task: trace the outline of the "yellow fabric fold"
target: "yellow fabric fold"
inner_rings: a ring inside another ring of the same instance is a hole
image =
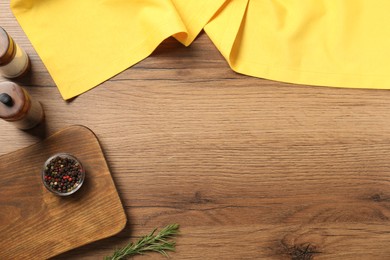
[[[166,38],[172,36],[188,47],[203,28],[234,71],[247,75],[281,81],[313,85],[362,88],[390,88],[390,79],[387,74],[390,69],[390,31],[388,11],[390,7],[390,1],[378,0],[374,3],[368,0],[188,0],[84,0],[80,1],[58,0],[11,0],[11,9],[56,83],[64,99],[69,99],[90,89],[145,58]]]
[[[249,0],[236,0],[231,2],[222,9],[218,13],[204,28],[205,31],[224,57],[228,61],[229,65],[233,68],[232,61],[231,54],[235,55],[236,51],[233,48],[237,38],[238,33],[245,17],[245,14]],[[240,42],[235,45],[238,45],[242,42]]]
[[[380,0],[374,2],[367,0],[263,0],[234,0],[221,13],[206,25],[205,30],[214,43],[226,59],[233,70],[243,74],[280,81],[303,84],[338,87],[390,89],[390,78],[388,74],[390,70],[390,17],[388,13],[390,6],[390,1]],[[246,10],[241,11],[246,4]],[[241,24],[238,31],[237,24]]]
[[[90,89],[124,70],[150,55],[157,46],[166,38],[173,35],[185,45],[189,45],[207,22],[225,1],[223,0],[191,0],[187,1],[175,0],[84,0],[80,1],[58,0],[53,1],[43,0],[11,0],[11,9],[45,65],[60,91],[63,98],[68,99],[78,95]]]

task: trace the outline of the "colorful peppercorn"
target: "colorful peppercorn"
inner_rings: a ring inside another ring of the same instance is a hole
[[[59,154],[61,155],[54,156],[47,161],[44,167],[43,174],[43,180],[46,186],[49,190],[53,191],[59,195],[68,195],[68,193],[72,193],[80,187],[83,182],[84,176],[84,171],[80,163],[74,157],[67,154]]]

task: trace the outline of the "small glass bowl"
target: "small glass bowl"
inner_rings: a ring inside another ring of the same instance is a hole
[[[85,178],[85,170],[79,160],[75,157],[70,154],[66,153],[57,153],[47,159],[44,164],[42,171],[42,180],[45,187],[51,192],[59,196],[68,196],[74,193],[79,190],[83,183]],[[76,171],[76,174],[73,172]],[[65,185],[65,189],[63,188]]]

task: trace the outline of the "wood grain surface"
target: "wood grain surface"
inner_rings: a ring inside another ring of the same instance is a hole
[[[63,101],[50,76],[8,8],[8,1],[0,3],[0,23],[29,54],[32,61],[32,74],[18,82],[27,87],[31,95],[43,103],[47,118],[45,127],[27,132],[18,131],[5,122],[0,122],[0,154],[5,154],[32,143],[65,126],[79,124],[88,126],[98,135],[127,214],[128,226],[119,235],[66,253],[55,259],[99,259],[131,240],[169,223],[180,223],[181,235],[177,240],[177,252],[170,254],[173,259],[390,259],[390,92],[385,90],[348,89],[304,86],[277,82],[240,75],[233,72],[205,34],[201,34],[189,48],[184,47],[173,39],[165,40],[150,57],[90,91],[69,102]],[[165,259],[155,253],[134,259]]]
[[[95,135],[87,128],[80,126],[71,126],[54,134],[43,141],[15,152],[0,156],[0,188],[1,192],[0,201],[0,259],[44,259],[89,243],[119,233],[126,225],[126,216],[103,154]],[[42,182],[41,173],[45,160],[54,154],[63,152],[73,154],[82,163],[86,173],[86,177],[81,189],[71,196],[65,197],[59,197],[46,190]]]

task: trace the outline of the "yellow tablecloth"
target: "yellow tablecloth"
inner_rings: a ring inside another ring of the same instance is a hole
[[[387,74],[390,68],[390,30],[388,10],[390,10],[390,1],[384,0],[371,1],[367,0],[191,0],[82,0],[78,1],[64,0],[11,0],[11,9],[56,83],[64,99],[69,99],[90,89],[147,57],[165,38],[173,36],[185,45],[189,45],[203,28],[225,58],[233,70],[247,75],[288,82],[314,85],[363,88],[390,88],[390,80]]]

